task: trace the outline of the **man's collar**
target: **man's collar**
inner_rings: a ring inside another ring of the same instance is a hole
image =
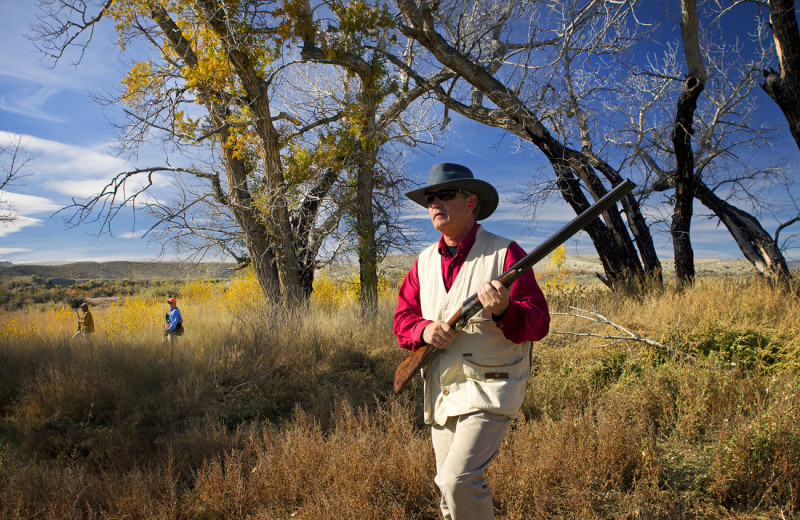
[[[468,254],[475,242],[477,231],[481,225],[476,222],[467,237],[458,245],[458,249],[456,255],[461,254],[465,256]],[[447,246],[444,240],[444,236],[441,236],[438,245],[438,250],[441,256],[450,256]]]

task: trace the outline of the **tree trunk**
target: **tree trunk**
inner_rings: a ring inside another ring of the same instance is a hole
[[[769,0],[770,18],[777,55],[780,66],[780,73],[772,70],[764,71],[765,81],[761,86],[765,91],[777,104],[786,118],[792,135],[799,149],[800,147],[800,32],[795,12],[794,0]]]
[[[258,61],[255,57],[251,56],[247,47],[236,43],[237,39],[229,33],[233,27],[224,10],[213,0],[200,0],[199,4],[205,14],[209,24],[222,41],[231,42],[231,47],[227,49],[228,58],[242,84],[244,91],[243,96],[253,114],[254,129],[259,138],[263,154],[263,192],[268,199],[263,206],[264,216],[274,258],[280,289],[280,300],[283,306],[290,308],[306,303],[300,280],[300,271],[297,255],[295,237],[292,233],[285,183],[280,160],[280,144],[277,132],[272,122],[270,102],[266,82],[257,69]],[[246,181],[237,185],[240,190],[248,190]]]
[[[761,275],[783,286],[788,286],[791,276],[787,263],[780,249],[774,240],[759,223],[758,219],[746,212],[735,207],[718,197],[703,182],[696,182],[695,189],[695,195],[700,202],[713,211],[716,216],[722,221],[736,241],[743,254]]]
[[[695,277],[694,259],[690,233],[694,195],[694,161],[691,141],[693,118],[697,99],[704,89],[704,82],[691,75],[685,83],[684,89],[679,97],[672,137],[677,166],[675,177],[674,209],[670,231],[673,243],[676,278],[679,288],[692,285]]]
[[[637,200],[633,195],[629,194],[621,201],[626,218],[641,258],[645,275],[656,284],[660,286],[663,282],[662,267],[648,226]],[[588,156],[589,163],[596,168],[615,186],[624,181],[616,170],[593,154]]]
[[[300,284],[304,299],[308,300],[311,296],[317,263],[318,252],[325,238],[339,223],[344,205],[339,204],[339,210],[328,216],[325,221],[317,228],[317,221],[322,203],[329,194],[331,189],[339,177],[340,167],[335,168],[330,167],[324,173],[318,182],[308,194],[297,213],[292,220],[292,227],[298,246],[297,259],[298,257]]]
[[[369,319],[375,318],[377,312],[378,290],[378,275],[376,233],[376,228],[374,220],[373,199],[375,168],[379,143],[376,127],[377,100],[373,85],[374,77],[362,82],[362,87],[360,107],[363,111],[363,125],[360,131],[361,137],[359,149],[360,157],[358,168],[356,202],[360,292],[359,299],[362,316]]]
[[[359,165],[358,173],[356,201],[358,245],[360,290],[359,299],[362,316],[370,319],[375,317],[377,313],[378,289],[378,270],[376,236],[373,207],[372,203],[374,172],[374,160],[370,157],[375,154],[368,153],[364,158],[366,162]]]
[[[619,246],[612,233],[601,219],[597,219],[584,228],[594,245],[604,269],[605,276],[598,277],[611,289],[631,290],[630,284],[632,280],[638,282],[633,274],[636,272],[635,261],[639,259],[634,255],[633,259]],[[565,200],[573,209],[577,215],[586,210],[590,205],[581,188],[580,182],[574,174],[573,170],[556,161],[550,160],[557,173],[556,181],[560,191]],[[640,265],[637,273],[642,274]],[[608,212],[616,211],[615,208]]]
[[[694,190],[694,159],[691,141],[693,131],[693,120],[698,98],[705,88],[706,74],[699,43],[695,0],[681,0],[681,33],[689,74],[678,100],[674,125],[671,137],[676,160],[674,207],[670,231],[673,243],[675,269],[678,287],[682,288],[693,284],[695,277],[694,258],[690,232],[693,212]]]
[[[218,93],[198,85],[199,98],[208,111],[210,119],[216,127],[222,129],[216,139],[221,152],[228,182],[228,196],[224,195],[218,185],[213,188],[218,202],[229,208],[243,233],[250,258],[263,294],[268,301],[278,301],[281,293],[274,252],[268,239],[267,230],[259,218],[247,185],[247,170],[244,162],[233,153],[227,143],[231,133],[225,125],[227,119],[224,104],[220,102]],[[198,61],[188,39],[184,37],[178,26],[163,7],[155,6],[149,15],[157,23],[172,48],[184,61],[189,67],[197,67]]]

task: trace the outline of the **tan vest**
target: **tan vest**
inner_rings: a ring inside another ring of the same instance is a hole
[[[470,319],[468,324],[443,352],[424,369],[424,418],[426,423],[443,425],[449,417],[480,411],[487,411],[505,416],[516,417],[525,395],[526,385],[530,370],[530,355],[531,343],[515,344],[505,338],[487,310],[483,310]],[[460,307],[466,299],[476,293],[481,283],[496,278],[502,274],[509,240],[490,233],[479,226],[474,244],[449,291],[445,289],[441,267],[441,257],[435,244],[423,251],[418,260],[418,269],[422,315],[426,319],[447,321]]]

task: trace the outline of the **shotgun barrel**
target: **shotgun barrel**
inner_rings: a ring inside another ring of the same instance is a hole
[[[612,208],[621,199],[633,190],[635,186],[630,180],[625,180],[572,220],[497,278],[504,286],[508,287],[526,271],[602,214]],[[394,393],[399,395],[415,375],[438,355],[439,349],[431,345],[425,345],[411,353],[396,369],[394,381]],[[457,330],[462,330],[471,318],[483,308],[476,293],[462,303],[461,308],[448,320],[448,324]]]

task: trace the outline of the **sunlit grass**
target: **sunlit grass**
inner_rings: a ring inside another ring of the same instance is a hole
[[[253,272],[244,270],[228,284],[189,280],[175,287],[188,332],[172,348],[162,340],[166,296],[143,294],[92,306],[98,330],[90,342],[70,342],[77,320],[73,309],[62,305],[32,306],[2,315],[0,331],[0,517],[5,518],[405,518],[434,519],[439,517],[428,429],[421,424],[421,384],[416,379],[400,398],[391,393],[393,370],[404,356],[390,330],[396,297],[384,280],[377,319],[365,323],[358,308],[354,279],[319,276],[310,307],[290,314],[262,301]],[[665,349],[637,343],[553,334],[535,346],[533,372],[522,412],[489,473],[499,519],[568,518],[792,518],[800,509],[796,484],[800,479],[800,392],[797,375],[800,322],[795,298],[754,280],[702,280],[682,293],[667,287],[639,298],[615,296],[605,289],[576,286],[562,271],[561,282],[544,287],[554,312],[569,312],[570,306],[595,311],[636,334],[660,342]],[[570,316],[553,316],[552,330],[569,330],[582,322]]]

